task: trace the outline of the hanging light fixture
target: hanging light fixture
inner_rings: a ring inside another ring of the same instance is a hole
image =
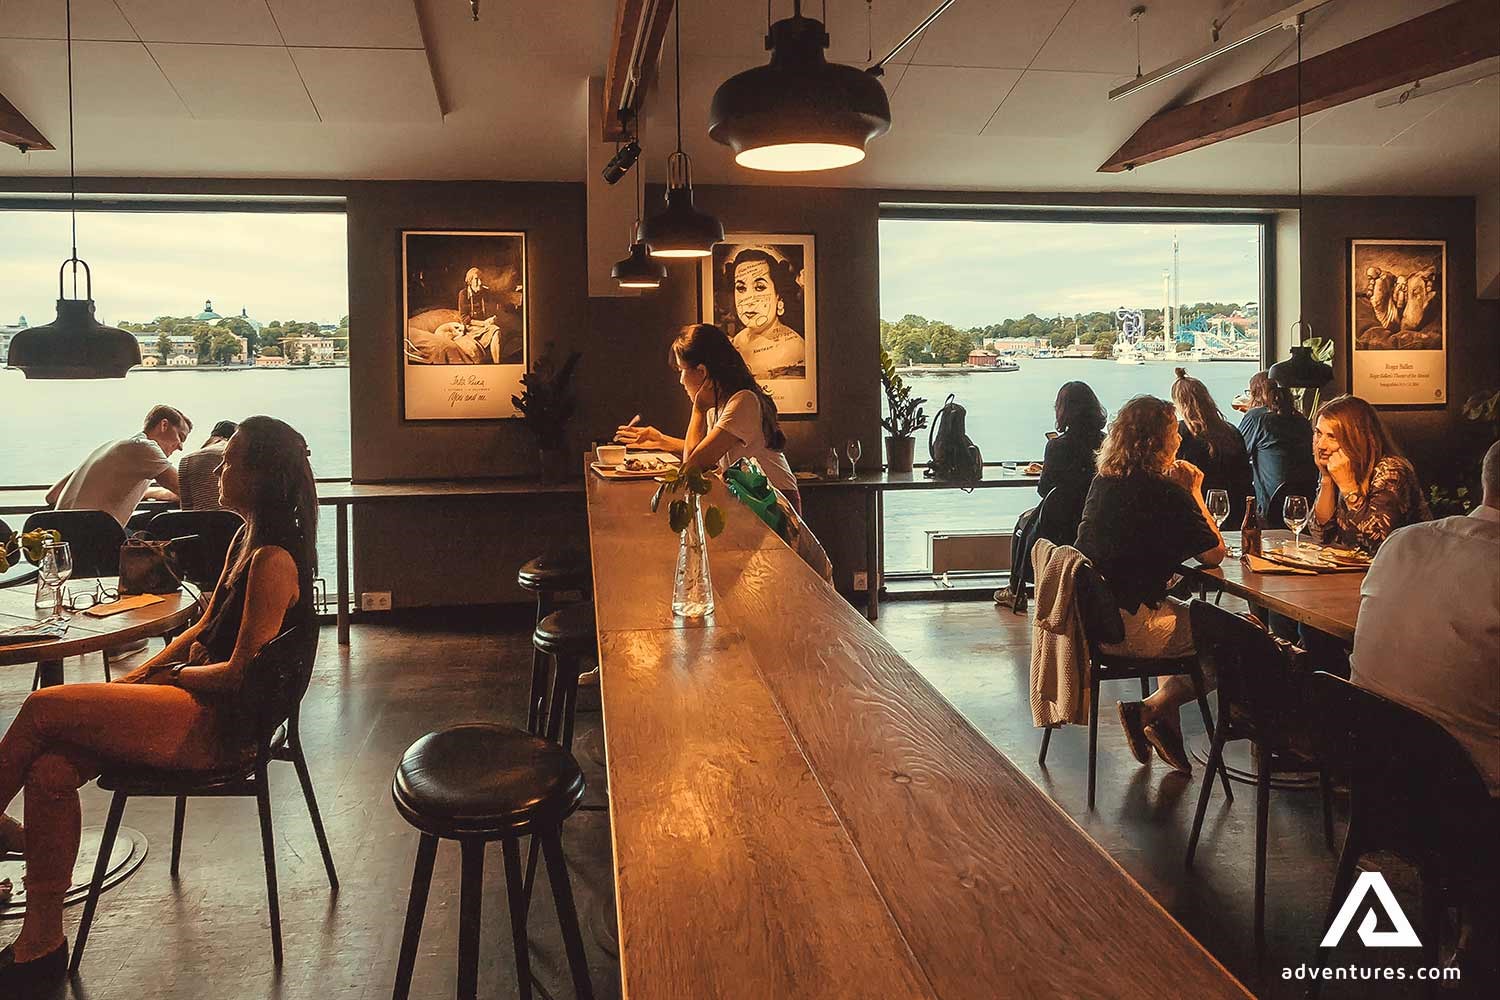
[[[688,258],[709,256],[714,244],[724,240],[724,229],[717,218],[697,210],[694,204],[691,182],[691,163],[682,146],[681,87],[681,0],[678,0],[674,14],[676,37],[676,112],[677,148],[668,158],[668,181],[665,210],[645,220],[638,233],[638,240],[648,245],[651,257]]]
[[[1333,379],[1333,371],[1329,365],[1316,359],[1306,341],[1311,337],[1312,327],[1304,318],[1304,287],[1300,276],[1305,257],[1304,242],[1305,218],[1303,208],[1302,111],[1302,42],[1303,20],[1299,14],[1294,25],[1297,36],[1297,201],[1299,216],[1298,244],[1299,286],[1299,317],[1290,330],[1298,342],[1290,348],[1290,358],[1273,364],[1267,373],[1273,381],[1286,388],[1321,388]]]
[[[72,217],[72,253],[60,268],[56,319],[52,323],[27,329],[14,336],[8,353],[8,367],[20,369],[28,379],[90,379],[123,378],[130,368],[142,363],[139,344],[133,336],[122,330],[100,324],[95,317],[89,266],[77,254],[76,219],[76,186],[71,35],[71,0],[66,4],[66,33],[68,80],[70,195],[70,210]],[[64,296],[64,275],[70,263],[73,267],[73,299]],[[81,264],[85,277],[85,298],[77,299],[77,271]]]
[[[621,288],[656,289],[667,276],[666,266],[650,256],[650,248],[640,239],[642,190],[644,167],[637,164],[635,189],[636,201],[636,213],[632,228],[633,239],[627,256],[613,265],[611,274]],[[631,139],[631,145],[636,145],[636,139]]]
[[[864,160],[866,143],[889,132],[891,121],[889,101],[883,86],[874,75],[850,66],[827,62],[823,53],[830,41],[823,22],[802,16],[802,0],[795,0],[793,16],[770,24],[764,45],[771,53],[770,63],[736,74],[720,86],[713,97],[709,117],[709,135],[732,149],[739,166],[768,171],[811,171],[843,167]]]

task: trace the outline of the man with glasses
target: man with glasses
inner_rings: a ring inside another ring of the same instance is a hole
[[[158,403],[147,415],[142,432],[131,437],[102,445],[89,455],[78,468],[49,491],[46,500],[58,510],[96,509],[106,511],[125,527],[138,503],[150,492],[150,499],[175,500],[180,489],[178,472],[168,459],[183,447],[192,428],[191,420],[174,407]]]

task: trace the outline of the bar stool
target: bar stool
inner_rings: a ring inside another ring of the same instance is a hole
[[[573,549],[539,555],[525,563],[518,572],[517,583],[522,589],[534,594],[536,599],[536,625],[540,625],[544,618],[562,605],[561,595],[570,592],[580,592],[587,596],[592,589],[591,565],[588,553]],[[535,734],[545,713],[545,664],[543,652],[534,650],[532,679],[527,711],[527,730]]]
[[[476,998],[485,844],[498,839],[502,844],[519,994],[525,1000],[532,998],[527,931],[527,900],[522,881],[518,840],[529,835],[542,844],[576,997],[592,1000],[592,988],[560,837],[562,823],[577,807],[586,791],[582,772],[571,755],[555,743],[503,725],[476,723],[452,726],[426,735],[408,748],[395,772],[392,793],[398,813],[421,833],[393,994],[394,1000],[408,998],[439,839],[458,840],[461,851],[458,999]]]
[[[533,643],[536,659],[544,664],[550,660],[552,668],[551,693],[542,692],[545,673],[534,669],[532,703],[539,706],[545,703],[547,710],[527,719],[529,732],[559,743],[563,748],[571,750],[577,699],[578,680],[587,659],[597,654],[595,608],[591,601],[566,606],[549,614],[539,621],[533,633]]]

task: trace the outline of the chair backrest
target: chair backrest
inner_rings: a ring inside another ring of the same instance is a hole
[[[211,588],[219,581],[234,536],[245,523],[237,513],[225,510],[164,511],[153,517],[146,528],[147,534],[154,539],[197,538],[181,556],[181,566],[187,579],[201,588]]]
[[[309,613],[304,619],[290,625],[263,647],[247,667],[242,689],[243,703],[253,707],[255,732],[251,734],[257,747],[263,746],[283,722],[295,719],[300,702],[309,686],[318,646],[319,628],[316,617]]]
[[[1112,592],[1107,582],[1089,560],[1084,559],[1075,576],[1075,599],[1088,643],[1097,660],[1097,646],[1123,641],[1125,635],[1123,622]]]
[[[23,531],[49,529],[58,531],[63,541],[68,543],[74,563],[73,575],[78,578],[118,575],[120,549],[126,539],[124,529],[109,513],[97,510],[49,510],[32,513],[26,520]]]
[[[1189,614],[1194,646],[1202,664],[1217,675],[1221,718],[1228,718],[1238,735],[1273,740],[1300,730],[1305,722],[1306,685],[1274,638],[1257,624],[1204,600],[1190,601]]]
[[[1035,532],[1037,537],[1045,538],[1057,545],[1072,545],[1076,540],[1086,494],[1068,486],[1057,486],[1049,490],[1034,514],[1036,523]]]
[[[1311,678],[1312,707],[1318,722],[1315,732],[1322,759],[1349,775],[1352,829],[1358,824],[1362,851],[1389,849],[1413,858],[1445,859],[1458,864],[1467,860],[1482,865],[1492,855],[1493,806],[1484,783],[1467,751],[1438,723],[1415,710],[1322,671]]]

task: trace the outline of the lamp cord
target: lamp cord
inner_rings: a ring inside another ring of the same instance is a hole
[[[681,0],[677,0],[674,6],[675,38],[674,52],[675,66],[675,97],[676,117],[677,151],[682,152],[681,90]]]
[[[65,9],[68,88],[68,112],[70,185],[71,247],[73,290],[73,297],[77,299],[77,236],[76,213],[76,173],[74,129],[72,51],[71,20],[71,0],[67,0]]]
[[[1305,228],[1303,182],[1303,64],[1302,47],[1303,23],[1299,15],[1295,28],[1297,52],[1296,75],[1297,109],[1297,187],[1299,271],[1303,267],[1305,259]],[[1303,276],[1299,273],[1299,344],[1305,325],[1305,284]]]

